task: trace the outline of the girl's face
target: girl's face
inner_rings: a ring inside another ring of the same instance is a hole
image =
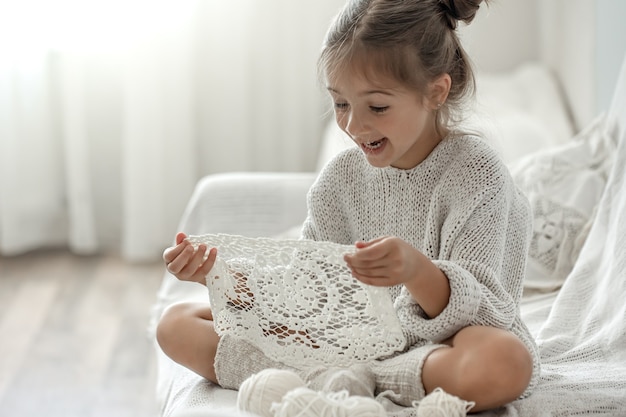
[[[378,80],[374,83],[363,76],[348,71],[344,71],[329,81],[328,89],[333,99],[336,120],[340,128],[349,135],[365,154],[368,161],[372,166],[381,167],[392,166],[401,169],[412,169],[425,159],[441,140],[435,128],[434,106],[426,101],[422,95],[401,85],[393,80],[387,79]]]

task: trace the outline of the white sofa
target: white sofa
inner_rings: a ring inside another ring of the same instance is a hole
[[[566,318],[575,307],[565,297],[572,293],[581,295],[578,287],[588,279],[600,286],[616,284],[616,297],[626,297],[626,262],[606,266],[606,276],[615,277],[606,282],[580,265],[580,257],[598,263],[598,249],[588,248],[591,237],[598,248],[606,245],[606,224],[597,225],[604,209],[604,223],[614,220],[605,210],[621,200],[607,201],[605,186],[607,182],[619,189],[621,173],[612,162],[626,126],[626,67],[622,70],[621,93],[617,93],[609,117],[602,117],[580,135],[574,136],[566,106],[550,73],[540,66],[526,66],[509,73],[479,77],[478,104],[469,123],[485,132],[511,168],[521,187],[527,191],[535,209],[542,217],[536,219],[536,253],[529,263],[529,277],[522,309],[523,316],[538,339],[541,352],[546,361],[542,383],[530,400],[520,401],[485,415],[527,416],[567,414],[566,410],[597,415],[619,415],[618,410],[626,411],[626,355],[621,365],[615,366],[615,349],[626,352],[626,326],[613,321],[620,320],[626,323],[626,314],[616,305],[608,303],[618,316],[614,318],[601,314],[596,318],[607,320],[607,327],[582,328]],[[180,223],[180,230],[188,234],[225,233],[252,236],[294,237],[306,215],[306,193],[316,176],[316,172],[306,173],[227,173],[208,176],[199,182]],[[158,363],[157,395],[163,416],[238,415],[235,409],[236,392],[215,386],[169,360],[157,347]],[[208,301],[207,289],[199,285],[181,282],[166,273],[153,312],[153,322],[157,321],[164,309],[172,303],[194,300]],[[318,169],[339,149],[351,145],[331,124],[324,137]],[[606,344],[606,355],[592,358],[609,380],[607,384],[597,381],[599,375],[584,357],[575,358],[575,352],[590,353],[585,341],[588,337],[596,343]],[[607,287],[603,293],[595,289],[578,302],[581,307],[596,310],[607,304],[602,298],[611,296]],[[546,237],[559,236],[557,251],[546,245]],[[619,145],[621,160],[626,159],[626,145]],[[626,257],[626,245],[618,242],[624,254],[615,255],[622,260]],[[584,313],[579,321],[588,326]],[[545,208],[547,198],[551,203],[550,209]]]

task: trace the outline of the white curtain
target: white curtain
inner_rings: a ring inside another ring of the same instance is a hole
[[[65,246],[75,252],[88,254],[114,250],[133,261],[157,259],[173,238],[179,218],[197,180],[207,174],[226,171],[305,171],[314,169],[328,101],[317,80],[315,62],[324,33],[343,0],[150,0],[0,0],[0,254],[9,256],[44,247]]]

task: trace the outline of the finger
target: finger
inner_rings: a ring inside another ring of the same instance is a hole
[[[355,246],[359,249],[367,247],[377,243],[387,238],[385,237],[378,237],[380,238],[376,238],[369,241],[357,241],[355,244]]]
[[[193,254],[189,259],[184,267],[180,270],[179,275],[181,278],[186,279],[190,278],[195,275],[198,268],[202,265],[207,248],[205,245],[199,245]]]
[[[393,285],[393,284],[389,277],[372,274],[368,273],[364,274],[357,271],[353,271],[352,274],[357,280],[367,285],[382,287],[387,287]]]
[[[191,247],[190,243],[183,241],[183,242],[173,247],[168,248],[164,251],[163,255],[163,259],[167,265],[172,262],[180,255],[184,252],[187,247]]]
[[[345,256],[344,259],[348,266],[349,267],[354,269],[365,270],[384,268],[388,267],[390,264],[389,258],[385,256],[386,257],[374,259],[361,259],[360,257],[350,256]]]
[[[364,262],[381,259],[388,255],[390,251],[390,246],[383,239],[381,241],[373,243],[364,248],[358,249],[351,256],[352,259],[359,262]]]
[[[384,266],[379,267],[369,268],[351,268],[351,272],[355,275],[365,278],[387,278],[391,277],[391,275],[388,267]]]
[[[175,239],[177,245],[183,242],[187,237],[185,233],[179,232],[179,234],[178,232]]]
[[[190,245],[192,244],[184,243],[180,245],[182,249],[175,258],[168,262],[167,268],[172,274],[177,275],[185,268],[189,261],[192,257],[194,253],[194,248]]]
[[[207,259],[201,264],[197,272],[201,274],[203,278],[204,277],[209,273],[213,266],[215,262],[217,255],[217,249],[215,248],[211,248],[208,255]]]
[[[345,262],[351,267],[356,268],[377,268],[387,266],[390,262],[389,253],[387,250],[373,247],[371,251],[363,252],[359,252],[352,254],[345,255],[344,258]]]

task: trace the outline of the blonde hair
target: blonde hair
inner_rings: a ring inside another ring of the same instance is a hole
[[[475,81],[471,63],[459,40],[456,31],[459,20],[469,24],[474,18],[482,0],[349,0],[334,20],[327,33],[318,63],[319,76],[325,80],[348,68],[374,81],[377,77],[390,77],[421,94],[426,94],[425,89],[429,82],[444,74],[448,74],[451,79],[451,87],[446,101],[437,112],[437,128],[448,128],[460,119],[464,102],[475,93]]]

